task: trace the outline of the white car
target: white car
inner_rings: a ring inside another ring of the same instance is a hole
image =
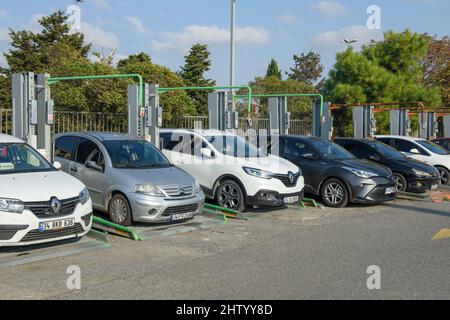
[[[402,136],[381,136],[376,136],[377,140],[393,147],[407,156],[414,159],[421,161],[438,169],[441,176],[441,185],[450,185],[450,151],[449,151],[434,143],[428,140],[418,138]]]
[[[67,174],[56,169],[60,166],[57,162],[54,167],[34,149],[23,141],[14,137],[0,134],[0,246],[17,246],[37,244],[72,238],[80,238],[89,232],[92,224],[92,204],[87,190],[81,182]]]
[[[302,199],[304,190],[304,179],[301,171],[298,167],[287,160],[271,155],[266,154],[243,138],[234,134],[215,130],[196,131],[177,129],[161,129],[160,134],[162,151],[173,164],[185,170],[198,180],[208,198],[216,200],[220,206],[242,211],[249,205],[256,206],[281,206],[288,203],[297,203]]]

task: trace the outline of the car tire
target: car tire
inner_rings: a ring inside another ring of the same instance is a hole
[[[393,176],[394,176],[395,186],[397,188],[397,192],[404,192],[406,191],[408,187],[406,178],[401,174],[399,173],[394,173]]]
[[[219,205],[220,206],[231,209],[239,211],[243,211],[246,207],[246,201],[244,193],[241,186],[237,182],[233,180],[224,180],[219,186],[216,193],[216,200]]]
[[[345,183],[338,179],[333,178],[324,182],[321,187],[320,191],[320,195],[325,205],[329,207],[337,208],[341,208],[347,206],[349,199],[349,193],[345,184]]]
[[[439,166],[435,167],[437,168],[440,174],[441,178],[441,184],[444,185],[450,185],[450,172],[447,168]]]
[[[117,194],[112,197],[109,203],[108,207],[108,211],[110,218],[112,222],[122,226],[132,226],[132,211],[128,201],[125,196],[121,194]]]

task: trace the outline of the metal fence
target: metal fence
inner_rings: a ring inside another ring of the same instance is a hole
[[[96,131],[126,133],[128,130],[127,114],[119,113],[105,113],[83,112],[61,111],[55,111],[54,124],[53,129],[55,133],[89,131]],[[164,128],[209,129],[208,116],[183,116],[183,117],[163,122]],[[269,131],[269,119],[263,118],[252,119],[250,124],[245,118],[239,118],[239,128],[246,130],[251,128],[257,131],[262,130]],[[291,120],[290,134],[307,135],[311,133],[311,121],[308,119],[304,120]],[[12,130],[12,109],[0,109],[0,133],[11,134]]]

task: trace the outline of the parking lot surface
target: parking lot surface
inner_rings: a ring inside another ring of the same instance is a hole
[[[226,224],[221,222],[209,224],[207,228],[188,229],[184,232],[163,233],[140,242],[109,235],[110,248],[91,251],[0,269],[0,299],[7,299],[450,299],[450,235],[446,237],[450,224],[450,202],[441,202],[397,200],[389,204],[378,206],[354,206],[342,209],[291,208],[267,212],[250,212],[248,221],[231,220]],[[78,266],[81,271],[81,290],[68,290],[68,266]],[[374,265],[380,268],[381,289],[369,290],[366,283],[369,276],[367,268]],[[440,231],[439,239],[431,240]],[[201,221],[212,218],[201,217]]]

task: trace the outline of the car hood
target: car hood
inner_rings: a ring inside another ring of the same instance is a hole
[[[374,173],[381,177],[386,177],[386,178],[390,177],[392,173],[390,169],[384,166],[368,160],[360,159],[353,159],[349,160],[340,160],[335,162],[338,163],[343,167],[346,167],[353,168],[361,170],[369,171]]]
[[[150,184],[158,186],[180,184],[178,185],[182,185],[193,184],[195,180],[192,176],[185,171],[175,166],[162,168],[142,169],[116,169],[120,174],[118,177],[121,182],[129,181],[132,184]]]
[[[438,171],[435,168],[422,162],[415,159],[409,158],[405,158],[407,159],[389,159],[388,161],[394,165],[402,166],[408,168],[413,169],[417,169],[426,172],[430,174],[434,174]]]
[[[267,171],[278,174],[286,174],[290,172],[296,173],[300,171],[299,167],[291,162],[283,158],[273,155],[269,155],[266,157],[242,158],[238,158],[226,156],[225,164],[229,163],[231,165],[240,165],[244,167],[249,167],[262,170]],[[217,159],[217,161],[221,161],[221,159]]]
[[[61,200],[77,197],[84,187],[85,187],[83,183],[71,176],[61,171],[52,171],[48,172],[24,173],[0,175],[0,196],[3,197],[13,199],[18,199],[24,202],[36,202],[49,201],[52,197],[56,197]]]

